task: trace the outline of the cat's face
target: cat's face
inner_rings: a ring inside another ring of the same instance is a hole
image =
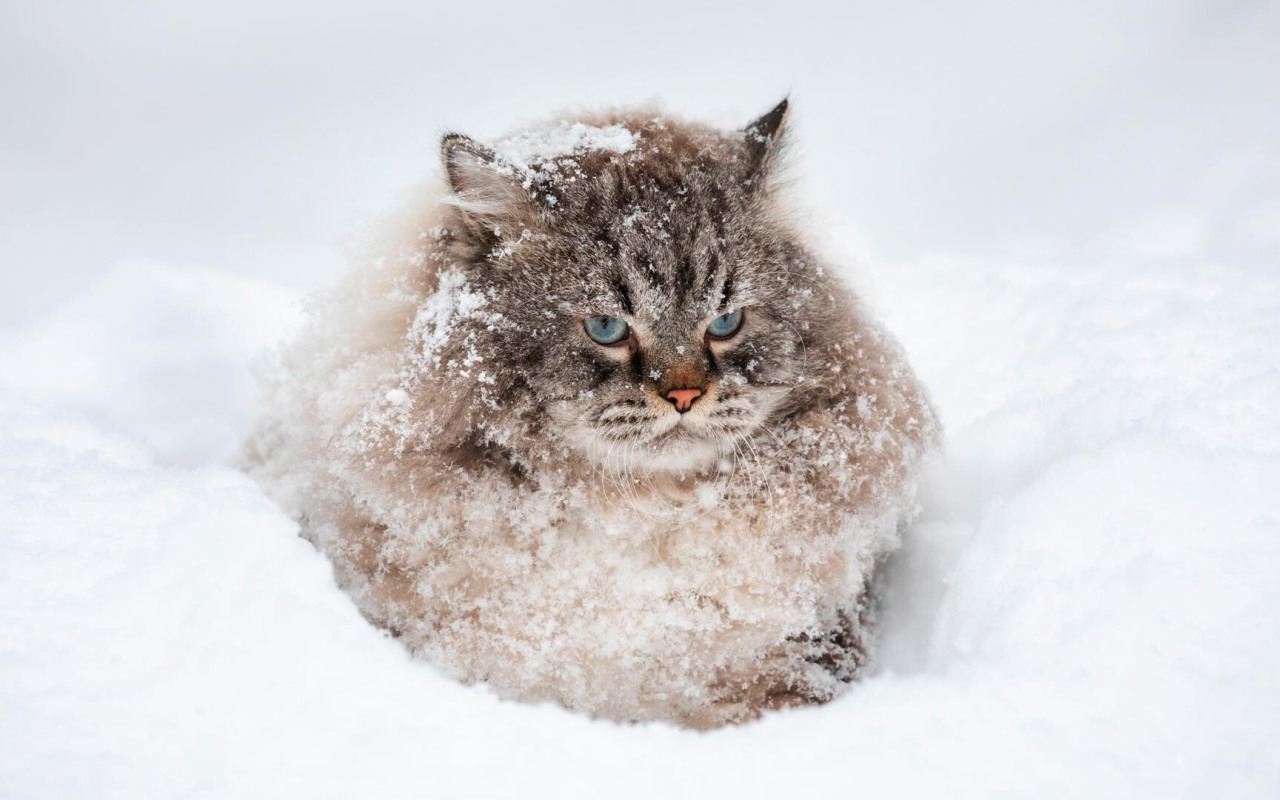
[[[522,293],[536,310],[528,324],[550,324],[547,338],[528,362],[525,378],[546,406],[555,431],[562,440],[609,468],[639,471],[681,471],[706,467],[738,448],[748,448],[750,438],[776,414],[805,371],[805,344],[790,317],[788,286],[769,279],[769,262],[756,260],[748,247],[736,258],[731,244],[718,259],[713,252],[684,252],[677,242],[650,239],[635,255],[593,260],[589,253],[576,253],[575,266],[562,270],[545,293]]]
[[[519,384],[535,397],[546,433],[601,467],[639,473],[705,470],[736,451],[749,458],[751,442],[787,404],[789,396],[821,365],[808,363],[816,321],[820,326],[834,300],[833,291],[779,222],[762,182],[762,161],[777,132],[781,113],[771,127],[748,128],[748,137],[692,128],[654,128],[652,120],[630,120],[634,143],[622,152],[608,149],[579,150],[521,171],[484,151],[468,151],[467,173],[450,175],[460,195],[487,199],[518,186],[522,194],[502,197],[505,218],[476,199],[469,209],[471,257],[480,260],[504,319],[492,332],[501,358],[519,370]],[[477,188],[477,181],[506,181]]]

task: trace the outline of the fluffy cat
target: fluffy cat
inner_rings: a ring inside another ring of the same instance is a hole
[[[365,614],[421,657],[464,682],[485,681],[503,696],[551,701],[616,721],[665,720],[702,728],[754,718],[766,709],[828,700],[856,676],[866,657],[871,610],[867,583],[878,560],[897,546],[899,525],[913,513],[916,467],[937,437],[936,417],[898,347],[815,255],[789,216],[779,179],[786,101],[744,129],[729,133],[646,109],[561,119],[508,136],[490,148],[455,133],[443,138],[444,184],[407,215],[407,233],[312,306],[310,326],[284,353],[271,389],[270,411],[246,445],[245,464],[334,564],[338,581]]]

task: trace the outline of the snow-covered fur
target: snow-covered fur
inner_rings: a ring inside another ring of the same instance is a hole
[[[913,513],[916,467],[937,436],[933,412],[901,353],[791,226],[778,181],[786,102],[740,132],[725,132],[646,109],[556,120],[485,146],[458,134],[444,137],[444,185],[408,215],[407,233],[311,307],[311,325],[283,354],[268,415],[246,444],[244,463],[335,565],[337,577],[368,618],[401,639],[415,654],[464,681],[485,681],[505,697],[555,702],[617,720],[669,720],[702,728],[751,718],[770,707],[827,700],[856,675],[865,660],[869,619],[868,580],[878,559],[896,547],[899,525]],[[588,338],[583,320],[602,315],[628,322],[628,339],[607,347]],[[709,320],[742,309],[742,329],[724,340],[706,334]],[[664,393],[687,386],[704,392],[683,415]]]

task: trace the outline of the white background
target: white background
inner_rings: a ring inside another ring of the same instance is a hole
[[[938,251],[1098,258],[1124,249],[1198,256],[1211,252],[1266,267],[1280,247],[1280,12],[1275,3],[1101,0],[1054,4],[985,0],[964,3],[794,2],[497,3],[441,2],[36,2],[8,0],[0,6],[0,317],[11,323],[32,320],[122,258],[210,266],[310,289],[325,284],[338,271],[331,245],[436,167],[438,134],[453,128],[484,138],[561,108],[661,100],[673,111],[737,126],[791,93],[805,194],[856,227],[868,251],[883,258]]]

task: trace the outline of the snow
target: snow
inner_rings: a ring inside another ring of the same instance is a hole
[[[184,7],[13,4],[0,10],[6,138],[0,150],[0,770],[0,798],[367,797],[1280,797],[1280,223],[1275,4],[1081,2],[1050,9],[1000,0],[918,9],[820,4],[777,15],[655,1],[645,9],[507,7],[478,26],[466,5],[241,3]],[[337,239],[436,165],[435,133],[450,125],[479,138],[568,103],[616,104],[659,94],[679,113],[740,126],[791,89],[801,185],[840,228],[831,248],[873,257],[850,274],[909,352],[948,426],[948,454],[923,480],[923,512],[888,571],[878,670],[837,702],[707,734],[591,721],[553,707],[510,704],[417,664],[360,617],[320,556],[248,479],[222,465],[252,416],[258,354],[298,322],[296,298],[335,279]]]
[[[192,465],[224,460],[236,449],[257,393],[255,371],[266,342],[274,341],[302,321],[288,291],[264,282],[188,266],[180,269],[147,262],[125,262],[115,267],[47,317],[15,334],[0,335],[0,383],[13,392],[84,415],[89,422],[137,438],[165,462]]]
[[[568,156],[572,156],[595,150],[604,150],[617,154],[627,153],[635,147],[637,138],[635,134],[621,125],[594,126],[578,122],[563,122],[557,125],[520,132],[503,138],[494,144],[494,150],[510,163],[523,171],[529,171],[536,164],[543,164]]]
[[[59,387],[5,385],[0,431],[0,794],[7,797],[374,796],[680,796],[826,793],[845,786],[906,796],[1273,796],[1280,787],[1280,583],[1280,432],[1274,400],[1280,396],[1280,280],[1222,265],[1005,263],[946,257],[870,269],[858,278],[910,350],[950,426],[949,454],[924,481],[924,514],[890,569],[879,671],[829,706],[773,715],[758,724],[702,735],[660,726],[614,726],[549,708],[506,703],[435,673],[364,622],[333,583],[328,565],[246,477],[216,465],[190,468],[65,406]],[[203,357],[233,371],[243,355],[233,333],[243,322],[220,305],[236,297],[237,279],[205,295],[208,306],[174,318],[164,310],[193,301],[175,272],[154,267],[114,274],[68,305],[86,319],[112,314],[122,295],[155,298],[141,324],[164,324],[175,340],[207,335]],[[18,339],[69,350],[83,331],[39,324]],[[117,429],[202,423],[171,406],[167,421],[141,405]],[[138,371],[137,397],[164,391],[167,373]],[[86,398],[112,378],[80,373]]]

